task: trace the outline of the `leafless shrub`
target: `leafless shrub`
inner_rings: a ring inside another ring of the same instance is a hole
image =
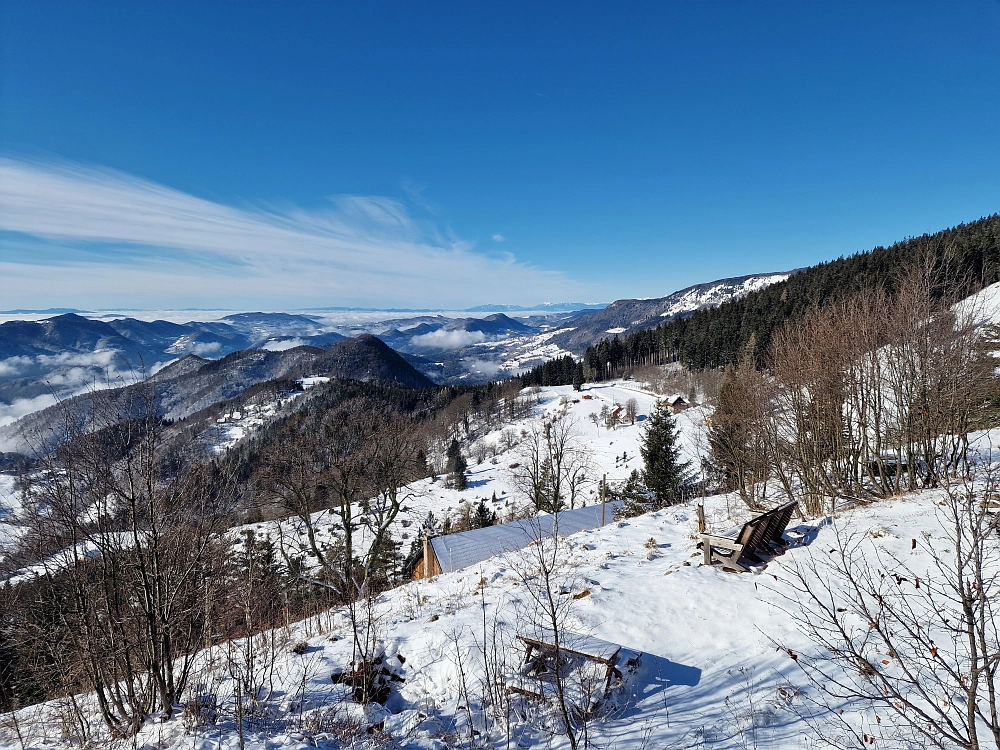
[[[183,722],[186,729],[190,731],[196,728],[215,725],[218,718],[218,708],[216,695],[198,691],[183,703]]]
[[[580,502],[585,490],[595,479],[589,451],[581,442],[575,423],[571,418],[564,418],[533,427],[525,436],[519,447],[517,466],[512,468],[512,481],[519,492],[537,511],[556,512],[566,508],[573,508]]]
[[[504,452],[509,451],[516,447],[520,440],[518,433],[513,428],[507,427],[501,433],[499,440],[500,447]]]
[[[997,609],[1000,598],[1000,541],[992,527],[993,519],[983,499],[994,493],[995,477],[989,475],[944,488],[938,515],[944,542],[923,541],[931,565],[922,571],[901,557],[888,553],[871,536],[837,534],[836,545],[827,555],[814,554],[797,564],[789,575],[794,594],[788,612],[818,648],[811,654],[789,653],[809,678],[827,711],[814,721],[838,726],[838,747],[869,747],[877,729],[881,747],[983,748],[1000,746],[1000,626]],[[828,726],[820,736],[835,736]]]

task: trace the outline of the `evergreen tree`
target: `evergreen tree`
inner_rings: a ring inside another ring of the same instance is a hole
[[[637,516],[652,510],[655,506],[654,499],[649,489],[645,486],[638,470],[633,470],[622,489],[614,494],[616,499],[622,502],[616,506],[613,514],[616,521]]]
[[[386,536],[371,556],[371,564],[372,568],[369,574],[373,587],[379,589],[389,587],[401,581],[406,560],[401,551],[401,542],[394,539],[390,536]]]
[[[467,464],[465,459],[460,454],[453,462],[450,476],[451,484],[453,488],[461,491],[467,489],[467,479],[465,473],[467,469]]]
[[[452,466],[455,459],[461,457],[461,448],[457,438],[453,438],[446,452],[446,456],[448,461],[448,466],[449,472],[452,468]]]
[[[403,564],[403,572],[412,572],[417,561],[422,558],[424,550],[423,547],[425,539],[433,538],[438,535],[438,522],[432,511],[428,511],[427,515],[423,521],[417,528],[416,537],[412,540],[409,551]]]
[[[669,407],[664,401],[659,401],[649,416],[648,424],[640,452],[644,461],[645,467],[642,478],[646,486],[660,504],[667,505],[678,501],[680,488],[684,480],[689,463],[680,461],[680,451],[677,443],[679,437],[674,420]]]
[[[497,520],[497,515],[486,506],[485,500],[481,499],[475,510],[472,521],[473,528],[485,528],[496,524]]]
[[[432,511],[428,511],[427,515],[419,528],[418,535],[421,540],[426,537],[432,537],[438,534],[438,522]]]
[[[447,451],[449,478],[452,487],[458,490],[463,490],[467,489],[467,480],[465,474],[467,467],[467,463],[461,453],[460,446],[457,439],[453,439]]]

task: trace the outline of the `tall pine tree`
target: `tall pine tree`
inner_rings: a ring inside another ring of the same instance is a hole
[[[467,469],[467,463],[461,452],[460,446],[456,438],[452,440],[447,452],[449,477],[451,485],[454,489],[463,490],[467,489],[467,481],[465,473]]]
[[[643,479],[645,485],[654,495],[658,503],[666,505],[678,502],[680,498],[680,488],[685,478],[689,462],[681,462],[678,441],[679,435],[669,405],[663,401],[659,401],[649,417],[648,424],[640,451],[645,464]]]

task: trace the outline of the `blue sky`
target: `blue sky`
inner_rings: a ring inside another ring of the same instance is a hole
[[[939,2],[431,3],[63,3],[5,0],[0,12],[0,307],[215,306],[276,309],[317,305],[449,306],[659,296],[693,283],[747,273],[791,269],[1000,211],[1000,1]]]

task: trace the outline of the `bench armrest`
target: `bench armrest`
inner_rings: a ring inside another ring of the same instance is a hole
[[[738,543],[736,539],[728,537],[715,535],[707,533],[701,533],[702,543],[707,543],[713,546],[717,546],[732,549],[742,549],[743,545]]]

